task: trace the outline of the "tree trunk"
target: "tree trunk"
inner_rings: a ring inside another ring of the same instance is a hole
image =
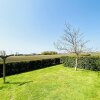
[[[3,59],[3,80],[5,84],[5,78],[6,74],[6,70],[5,66],[6,68],[5,63],[5,59]]]
[[[76,57],[75,64],[75,71],[77,71],[78,61],[78,57]]]

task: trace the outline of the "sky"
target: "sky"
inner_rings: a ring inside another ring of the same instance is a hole
[[[100,0],[0,0],[0,50],[4,50],[8,53],[17,53],[15,52],[24,53],[39,53],[43,51],[57,51],[55,47],[54,46],[54,42],[56,42],[64,33],[65,26],[65,22],[69,23],[75,28],[79,28],[80,32],[84,33],[85,39],[89,40],[88,47],[95,49],[96,51],[100,51],[100,39],[99,41],[100,35]]]

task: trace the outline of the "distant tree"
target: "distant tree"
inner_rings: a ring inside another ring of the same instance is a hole
[[[55,47],[59,50],[66,50],[64,51],[76,54],[76,59],[75,63],[76,61],[75,66],[75,70],[77,70],[78,63],[77,65],[79,56],[82,52],[85,52],[86,50],[86,43],[89,41],[85,41],[83,38],[83,34],[81,33],[80,33],[79,29],[75,29],[69,24],[65,24],[65,28],[67,29],[64,30],[65,34],[59,39],[61,40],[58,40],[55,44],[54,42]]]
[[[45,51],[40,54],[47,55],[54,55],[58,53],[54,51]]]
[[[3,50],[1,51],[0,52],[0,56],[6,56],[6,52]]]

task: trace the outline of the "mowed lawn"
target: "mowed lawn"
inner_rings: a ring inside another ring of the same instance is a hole
[[[6,81],[9,83],[3,84],[2,78],[0,78],[0,100],[100,100],[100,76],[97,72],[86,70],[78,69],[78,71],[75,71],[74,68],[67,68],[62,66],[64,65],[56,65],[58,66],[53,66],[51,67],[38,70],[33,71],[20,74],[6,77]]]

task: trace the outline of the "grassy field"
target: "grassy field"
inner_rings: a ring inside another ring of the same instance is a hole
[[[86,56],[90,54],[90,56],[98,56],[96,57],[100,56],[100,52],[93,52],[91,53],[83,53],[79,55],[82,56]],[[74,53],[70,53],[66,55],[70,56],[76,56],[76,54]]]
[[[6,62],[15,62],[28,61],[39,60],[44,59],[55,58],[63,56],[75,56],[75,54],[71,53],[69,54],[64,54],[50,55],[40,55],[26,56],[14,56],[8,57]],[[100,56],[100,53],[90,53],[92,57],[93,56]],[[2,59],[0,57],[0,63],[2,63]],[[81,55],[86,55],[84,54],[83,54]]]
[[[28,61],[39,60],[44,59],[55,58],[63,56],[64,55],[35,55],[33,56],[14,56],[8,57],[6,62],[15,62]],[[0,63],[2,63],[2,59],[0,59]]]
[[[3,84],[2,78],[0,78],[0,100],[100,100],[100,77],[97,72],[90,71],[88,70],[78,69],[78,71],[76,71],[72,68],[66,68],[61,65],[51,67],[42,69],[29,72],[20,74],[7,77],[6,80],[9,83]]]

